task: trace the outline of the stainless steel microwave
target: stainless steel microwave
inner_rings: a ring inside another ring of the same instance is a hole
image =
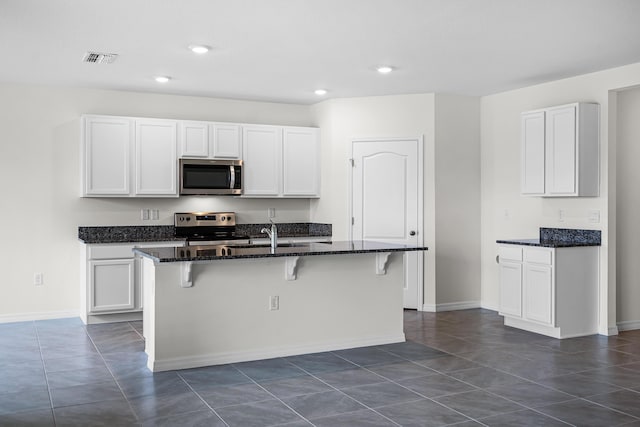
[[[238,195],[242,194],[242,160],[219,160],[197,159],[180,159],[179,165],[180,175],[180,195]]]

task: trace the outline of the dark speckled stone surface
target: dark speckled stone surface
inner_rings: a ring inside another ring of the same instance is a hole
[[[332,235],[332,224],[312,223],[276,223],[279,237],[305,237],[328,236]],[[252,237],[266,237],[265,233],[261,233],[262,228],[268,228],[272,225],[265,223],[263,224],[237,224],[236,229],[236,233],[239,235],[244,235]]]
[[[184,238],[175,238],[175,227],[171,225],[154,225],[152,226],[96,226],[78,227],[78,239],[88,244],[168,241],[184,241]],[[279,237],[319,237],[332,235],[332,225],[317,223],[276,223]],[[237,224],[235,232],[239,235],[260,238],[267,236],[259,231],[264,227],[270,228],[270,224]]]
[[[554,248],[588,246],[601,246],[601,230],[595,230],[572,229],[550,228],[540,228],[539,238],[535,239],[521,239],[497,240],[497,243],[504,244],[509,244],[531,246],[550,247]]]
[[[284,257],[289,256],[307,256],[387,252],[424,251],[428,247],[392,244],[370,241],[337,241],[330,243],[306,243],[289,246],[279,247],[273,250],[267,245],[261,245],[223,246],[231,249],[231,255],[221,255],[219,248],[224,247],[214,245],[183,248],[146,248],[134,249],[134,251],[157,262],[212,261],[229,259],[252,258]]]
[[[78,227],[78,239],[88,244],[105,243],[151,242],[156,241],[184,241],[183,238],[175,239],[175,229],[173,225],[158,225],[154,226],[110,226]]]

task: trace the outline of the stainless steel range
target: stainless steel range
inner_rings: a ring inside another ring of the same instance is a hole
[[[249,236],[239,236],[236,232],[236,214],[233,212],[196,212],[194,213],[174,213],[175,236],[185,238],[188,246],[197,245],[221,245],[233,243],[238,244],[249,244]]]

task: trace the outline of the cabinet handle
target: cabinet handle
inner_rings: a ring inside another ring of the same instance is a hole
[[[409,234],[411,235],[409,236],[414,236],[416,235],[416,231],[411,230]]]
[[[496,255],[496,263],[500,264],[499,263],[499,255]]]

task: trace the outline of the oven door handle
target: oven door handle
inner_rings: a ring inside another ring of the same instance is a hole
[[[235,185],[235,169],[234,165],[230,165],[230,187],[228,188],[233,189],[234,189]]]

